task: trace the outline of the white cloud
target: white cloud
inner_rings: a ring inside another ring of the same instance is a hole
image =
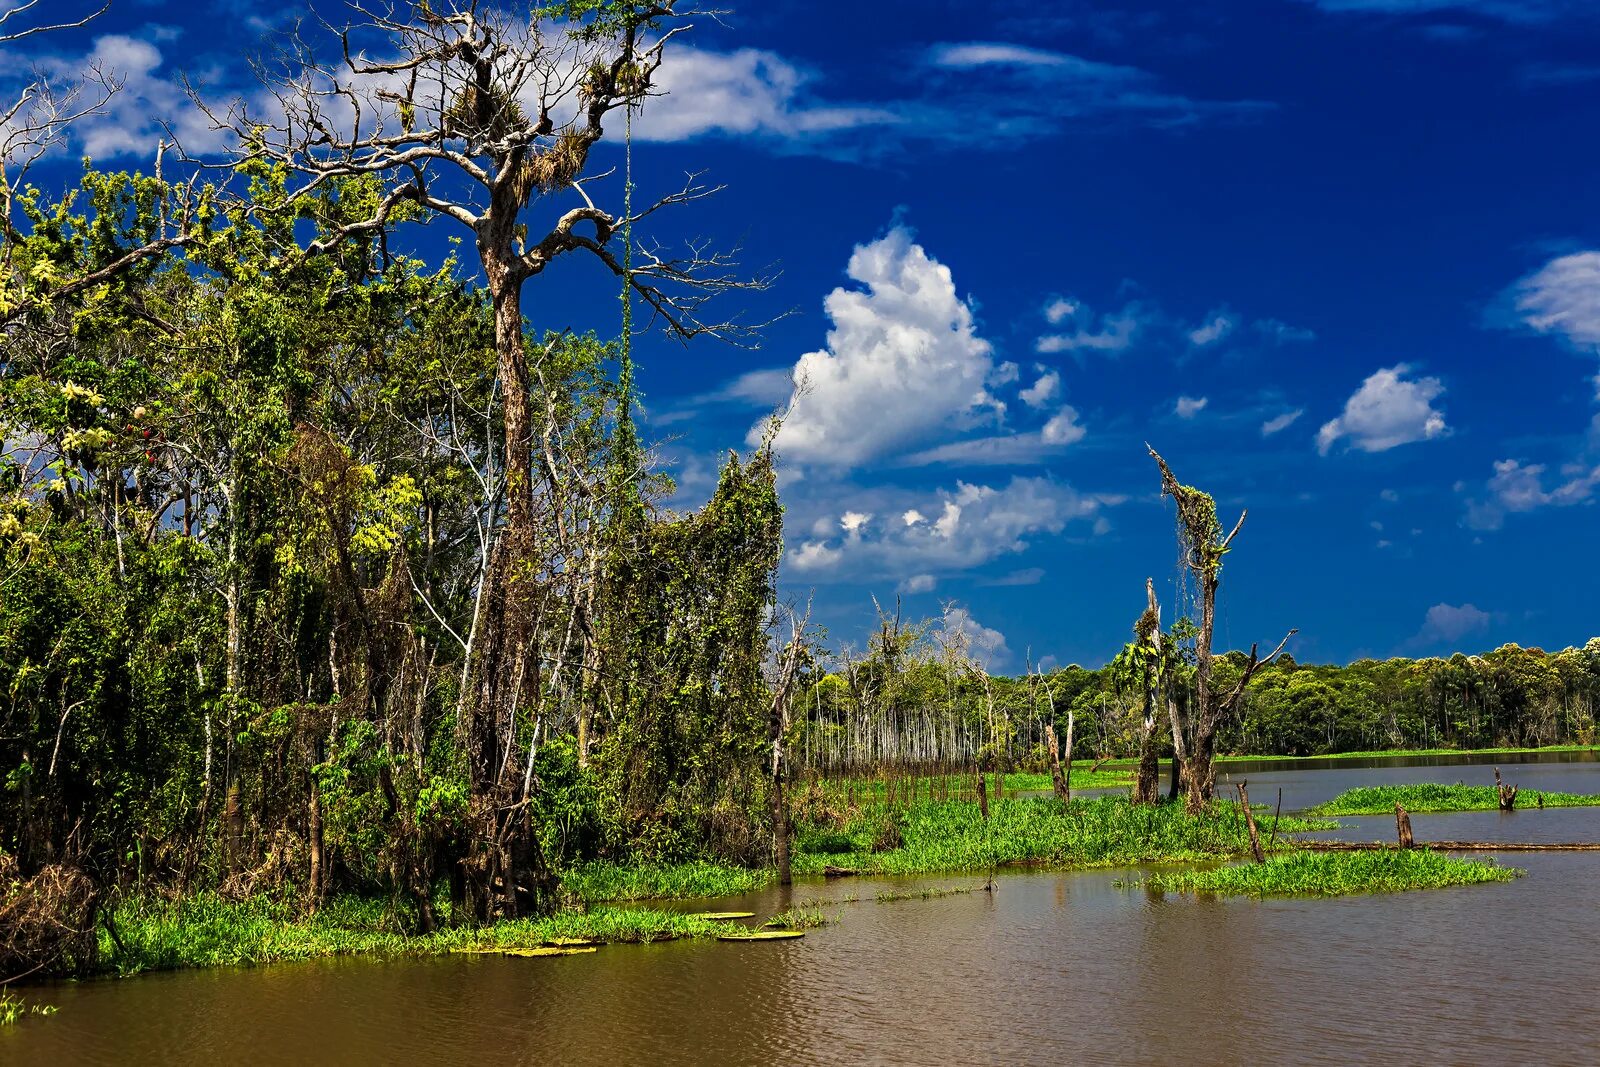
[[[810,102],[807,86],[814,78],[774,52],[748,48],[725,52],[670,45],[655,80],[666,96],[649,103],[634,122],[634,137],[646,141],[681,141],[708,134],[802,138],[858,128],[891,126],[900,121],[892,111],[880,108],[844,105],[838,106]]]
[[[1053,325],[1058,325],[1076,315],[1080,306],[1075,302],[1058,296],[1052,298],[1046,305],[1043,312],[1047,322]]]
[[[872,514],[852,511],[847,511],[841,516],[839,526],[849,535],[858,535],[872,519]]]
[[[1303,0],[1331,13],[1359,13],[1401,15],[1420,15],[1451,12],[1471,14],[1513,23],[1533,23],[1553,21],[1563,17],[1593,16],[1596,12],[1590,0]]]
[[[1429,608],[1419,632],[1407,643],[1414,647],[1426,647],[1456,642],[1469,635],[1486,630],[1492,620],[1492,615],[1469,603],[1457,606],[1444,603],[1439,603]]]
[[[969,655],[986,668],[1004,659],[1008,653],[1005,636],[999,631],[982,625],[963,607],[948,604],[942,618],[941,627],[946,634],[955,637],[967,647]]]
[[[1512,287],[1508,293],[1517,321],[1539,333],[1556,335],[1575,347],[1600,352],[1600,251],[1583,251],[1554,258]]]
[[[1271,436],[1282,431],[1298,420],[1303,413],[1303,409],[1297,409],[1281,414],[1265,421],[1261,424],[1260,431],[1263,437]]]
[[[1188,338],[1191,344],[1197,347],[1205,347],[1219,342],[1227,338],[1239,324],[1236,317],[1224,311],[1210,313],[1206,322],[1188,333]]]
[[[96,71],[122,86],[104,105],[73,124],[69,131],[72,150],[102,162],[131,157],[153,160],[158,143],[175,135],[189,153],[211,152],[227,143],[225,135],[210,128],[210,122],[190,101],[179,86],[175,71],[166,66],[165,56],[158,44],[173,41],[180,33],[169,27],[147,25],[139,30],[140,36],[105,34],[93,38],[87,54],[35,53],[22,57],[0,52],[0,69],[11,68],[22,74],[30,64],[54,83],[74,84],[82,80],[87,72]],[[10,79],[0,74],[0,88]],[[193,72],[198,82],[206,80],[199,72]]]
[[[908,503],[916,498],[919,507],[900,506],[902,522],[881,524],[864,523],[838,537],[807,537],[787,554],[787,565],[793,571],[823,579],[845,579],[867,575],[909,576],[963,571],[1026,549],[1034,537],[1061,532],[1070,521],[1094,519],[1104,505],[1116,503],[1117,498],[1083,496],[1068,486],[1043,478],[1017,477],[1001,487],[958,482],[955,489],[920,495],[898,490],[879,490],[875,495],[881,500],[895,495]],[[937,515],[931,523],[924,516]]]
[[[1083,439],[1087,432],[1084,426],[1078,422],[1078,412],[1073,407],[1064,405],[1036,432],[1015,433],[975,438],[950,442],[911,454],[900,461],[903,466],[926,466],[938,464],[961,464],[969,466],[995,466],[1028,465],[1043,462],[1058,451]]]
[[[1407,364],[1400,364],[1390,368],[1381,369],[1368,377],[1346,403],[1343,413],[1323,425],[1317,435],[1317,448],[1325,456],[1337,442],[1347,438],[1349,446],[1367,452],[1382,452],[1407,443],[1437,438],[1448,432],[1443,413],[1433,407],[1433,402],[1446,391],[1439,379],[1428,377],[1408,381],[1404,376],[1412,370]]]
[[[779,453],[788,460],[843,468],[862,464],[940,434],[976,406],[993,402],[983,387],[994,368],[991,345],[976,334],[971,307],[958,297],[949,269],[927,254],[904,227],[896,226],[880,239],[856,248],[849,262],[848,275],[865,289],[836,288],[824,301],[832,325],[825,349],[802,355],[792,377],[801,384],[776,442]],[[757,425],[749,436],[753,445],[763,428]]]
[[[904,579],[897,587],[898,591],[909,594],[915,594],[931,592],[937,586],[937,580],[935,576],[930,574],[916,574]]]
[[[1077,77],[1085,80],[1122,81],[1137,80],[1148,76],[1137,69],[1089,61],[1076,56],[1020,45],[997,42],[966,42],[935,45],[927,53],[928,60],[933,66],[962,70],[994,66],[1017,67],[1067,68]]]
[[[1060,374],[1054,370],[1042,373],[1033,385],[1021,391],[1019,397],[1027,406],[1035,408],[1042,407],[1056,396],[1060,389]]]
[[[981,582],[982,585],[993,587],[1005,587],[1030,586],[1038,584],[1043,580],[1045,573],[1044,568],[1032,567],[1015,570],[999,577]]]
[[[1128,303],[1120,311],[1097,317],[1081,303],[1062,301],[1045,309],[1047,318],[1053,325],[1073,325],[1076,329],[1042,336],[1035,342],[1035,350],[1042,354],[1083,351],[1116,354],[1125,351],[1134,344],[1142,330],[1149,325],[1154,317],[1152,311],[1137,301]],[[1053,318],[1051,312],[1060,311],[1063,306],[1070,307],[1070,312]]]
[[[1196,398],[1187,396],[1179,396],[1176,401],[1174,408],[1175,414],[1181,419],[1192,419],[1208,406],[1209,398],[1205,397]]]
[[[1316,334],[1312,330],[1292,326],[1276,319],[1264,319],[1253,322],[1253,328],[1270,340],[1277,343],[1304,342],[1315,340]]]
[[[1580,463],[1566,465],[1552,485],[1546,489],[1546,466],[1542,464],[1525,464],[1515,459],[1505,459],[1493,463],[1493,474],[1485,483],[1486,497],[1468,500],[1466,522],[1472,529],[1491,530],[1501,528],[1508,513],[1523,513],[1550,506],[1568,506],[1589,502],[1600,488],[1600,465],[1590,466]]]

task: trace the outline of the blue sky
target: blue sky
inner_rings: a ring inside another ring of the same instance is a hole
[[[779,439],[789,531],[782,580],[789,596],[811,595],[835,645],[862,641],[874,595],[918,618],[950,603],[1000,670],[1035,661],[1102,663],[1126,640],[1150,575],[1171,605],[1176,567],[1172,516],[1142,442],[1155,444],[1184,479],[1214,491],[1227,518],[1251,510],[1225,572],[1219,637],[1237,647],[1299,627],[1295,656],[1318,661],[1487,649],[1509,640],[1557,649],[1595,635],[1600,485],[1600,142],[1600,5],[1583,0],[1189,0],[1183,3],[877,2],[843,10],[771,0],[698,25],[661,72],[669,91],[637,120],[635,168],[643,192],[672,190],[691,169],[728,188],[662,224],[662,238],[701,233],[782,274],[769,292],[734,299],[752,321],[790,310],[754,350],[650,338],[639,345],[649,435],[680,479],[679,505],[705,499],[719,458],[789,398],[797,369],[808,383]],[[109,165],[148,165],[163,114],[200,149],[208,136],[172,85],[184,69],[222,93],[244,88],[239,58],[279,14],[239,0],[120,1],[93,26],[37,46],[27,59],[67,74],[95,58],[128,78],[110,114],[83,124],[73,148]],[[615,289],[591,266],[573,262],[529,284],[525,310],[538,327],[616,330]],[[66,159],[35,176],[66,180]]]

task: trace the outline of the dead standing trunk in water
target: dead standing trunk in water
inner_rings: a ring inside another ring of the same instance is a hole
[[[1402,849],[1412,849],[1415,845],[1409,816],[1401,804],[1397,802],[1395,807],[1398,845]]]
[[[1156,804],[1159,798],[1159,760],[1156,748],[1156,726],[1163,672],[1160,610],[1151,579],[1147,578],[1147,607],[1134,627],[1142,677],[1144,708],[1140,739],[1140,754],[1133,794],[1134,802],[1140,804]]]
[[[1237,787],[1240,807],[1245,819],[1251,851],[1256,863],[1265,863],[1265,858],[1258,829],[1249,800],[1247,788],[1247,782],[1241,782]]]
[[[1064,807],[1070,803],[1070,770],[1072,762],[1074,723],[1074,713],[1069,710],[1065,749],[1063,753],[1057,737],[1053,721],[1046,724],[1048,747],[1051,764],[1052,783],[1055,794]]]
[[[1519,787],[1515,785],[1506,786],[1503,782],[1497,766],[1494,771],[1497,798],[1499,810],[1509,812],[1514,810]]]
[[[1195,678],[1192,746],[1185,763],[1186,807],[1196,815],[1210,804],[1215,794],[1215,737],[1223,721],[1232,714],[1251,677],[1260,667],[1273,660],[1297,631],[1292,629],[1269,655],[1261,659],[1254,644],[1238,681],[1225,695],[1215,691],[1212,678],[1216,599],[1223,557],[1242,528],[1247,512],[1242,512],[1235,526],[1225,536],[1219,524],[1214,498],[1196,488],[1179,483],[1163,458],[1147,444],[1148,451],[1160,469],[1164,495],[1172,496],[1177,506],[1183,563],[1198,583],[1200,616],[1195,647]]]

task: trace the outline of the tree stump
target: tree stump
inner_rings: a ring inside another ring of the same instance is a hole
[[[987,822],[989,818],[989,802],[985,779],[981,769],[976,776],[976,792],[982,819]]]
[[[1414,840],[1409,815],[1398,801],[1395,806],[1397,832],[1399,847],[1403,849],[1414,849]]]

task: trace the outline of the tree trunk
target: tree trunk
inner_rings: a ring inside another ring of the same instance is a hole
[[[1507,785],[1503,783],[1500,772],[1496,766],[1494,773],[1499,810],[1509,812],[1514,810],[1519,787],[1515,785]]]
[[[1051,762],[1052,785],[1056,796],[1064,806],[1070,802],[1070,754],[1066,769],[1064,769],[1058,739],[1053,722],[1045,724],[1049,758]],[[1070,752],[1070,726],[1068,747]]]
[[[521,277],[479,236],[494,310],[496,350],[503,400],[506,516],[483,580],[485,630],[473,648],[471,700],[465,704],[466,721],[458,723],[468,769],[470,828],[462,863],[465,918],[475,922],[540,912],[552,904],[552,878],[544,863],[527,807],[518,807],[512,777],[506,773],[524,690],[538,692],[537,659],[533,654],[537,578],[528,571],[535,553],[534,505],[528,372],[520,302]]]
[[[1247,783],[1241,782],[1238,787],[1241,808],[1245,819],[1252,854],[1256,863],[1265,863],[1265,858],[1258,830],[1248,796]]]
[[[779,774],[774,781],[772,812],[774,824],[774,849],[779,885],[788,886],[792,884],[789,817],[785,799],[783,775]]]
[[[1414,845],[1413,834],[1409,816],[1401,804],[1397,802],[1395,807],[1398,843],[1401,849],[1412,849]]]

